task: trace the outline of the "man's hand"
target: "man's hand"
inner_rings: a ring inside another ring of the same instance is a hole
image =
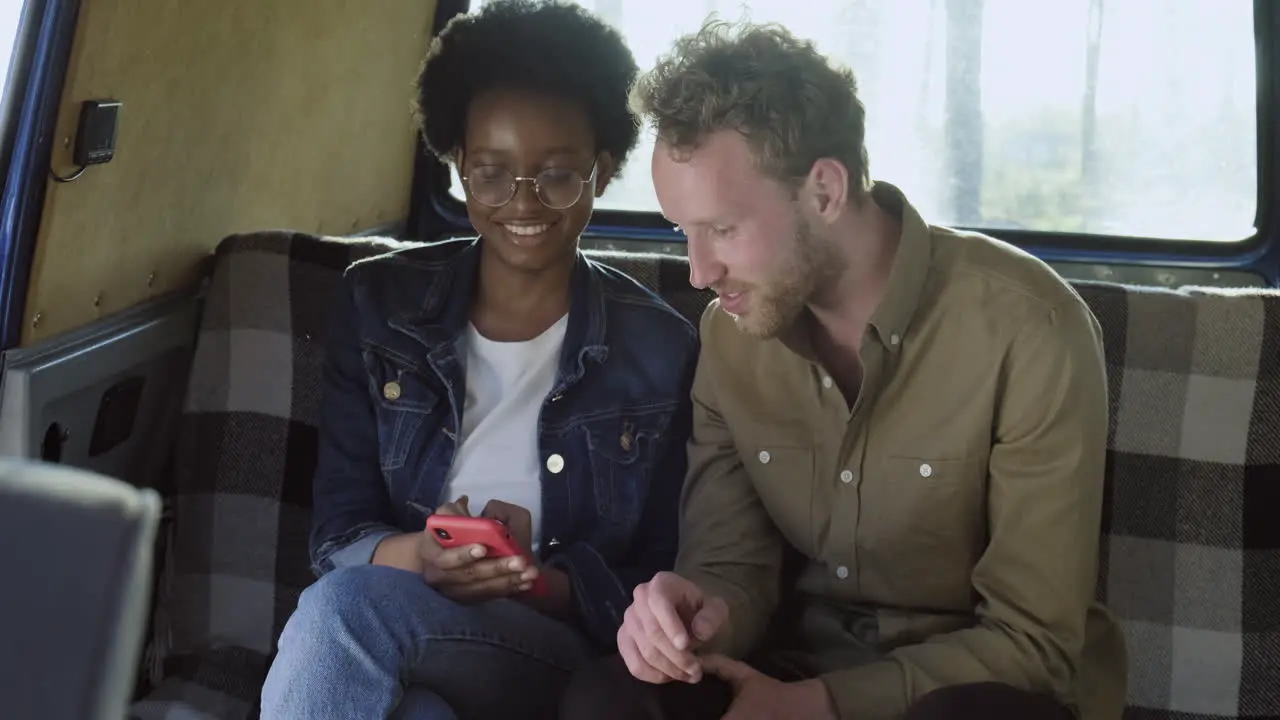
[[[703,669],[726,682],[733,688],[734,699],[728,711],[720,720],[838,720],[829,694],[820,680],[809,680],[793,683],[785,683],[765,675],[745,663],[719,655],[708,655],[702,658]]]
[[[649,582],[636,586],[633,602],[626,611],[617,638],[619,651],[633,677],[651,683],[664,683],[673,680],[695,683],[702,678],[702,667],[693,651],[713,638],[727,620],[728,608],[721,598],[705,595],[699,587],[685,578],[670,572],[660,572]]]
[[[420,533],[419,552],[422,558],[424,580],[443,595],[460,603],[475,603],[511,596],[529,589],[538,574],[538,568],[530,566],[523,557],[486,559],[487,549],[482,545],[470,545],[447,549],[440,546],[433,534],[424,530]],[[442,505],[436,512],[443,515],[470,515],[465,495],[458,502]]]

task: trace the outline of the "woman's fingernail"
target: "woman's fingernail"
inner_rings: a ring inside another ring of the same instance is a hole
[[[476,558],[482,558],[485,554],[485,550],[484,546],[476,545],[471,550],[471,555]]]
[[[509,562],[509,568],[514,571],[518,571],[522,569],[524,565],[523,560],[519,558],[515,558]]]

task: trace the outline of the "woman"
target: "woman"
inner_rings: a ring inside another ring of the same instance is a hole
[[[312,558],[319,580],[305,591],[284,630],[261,697],[263,719],[335,717],[534,717],[552,714],[572,669],[612,645],[632,588],[675,561],[677,503],[685,466],[689,391],[697,353],[695,328],[661,300],[627,276],[583,258],[577,244],[594,206],[636,143],[638,129],[627,109],[627,91],[638,70],[620,35],[576,5],[506,0],[450,22],[432,46],[419,79],[419,109],[425,143],[463,177],[468,215],[480,238],[400,250],[350,267],[332,331],[315,483]],[[440,514],[481,514],[503,520],[534,560],[483,557],[480,547],[444,548],[423,527],[433,508]],[[547,591],[529,592],[539,578]]]

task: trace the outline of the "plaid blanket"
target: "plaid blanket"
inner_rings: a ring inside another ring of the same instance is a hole
[[[1280,526],[1271,515],[1280,504],[1280,291],[1191,288],[1175,291],[1076,283],[1104,330],[1111,408],[1108,470],[1098,594],[1122,620],[1130,658],[1127,719],[1280,718]]]
[[[1266,513],[1280,498],[1280,293],[1272,291],[1148,290],[1093,283],[1076,283],[1104,327],[1112,405],[1108,486],[1098,592],[1124,624],[1130,657],[1128,720],[1280,718],[1280,531]],[[173,524],[150,645],[155,688],[131,709],[136,720],[243,719],[257,717],[257,696],[278,636],[302,589],[312,581],[307,559],[311,478],[328,308],[346,266],[355,260],[399,246],[384,239],[343,240],[286,232],[266,232],[228,237],[217,250],[176,448]],[[592,256],[631,275],[661,294],[695,323],[711,295],[689,287],[687,262],[682,257],[591,252]]]

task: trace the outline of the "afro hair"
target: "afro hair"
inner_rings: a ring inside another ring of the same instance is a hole
[[[435,38],[424,61],[417,84],[416,113],[424,141],[431,152],[444,162],[454,159],[464,145],[468,109],[474,96],[495,89],[527,89],[580,103],[588,115],[595,137],[597,152],[608,152],[620,168],[638,141],[639,125],[628,107],[628,93],[639,72],[636,62],[620,33],[578,5],[556,0],[496,0],[486,3],[478,12],[455,16]]]

